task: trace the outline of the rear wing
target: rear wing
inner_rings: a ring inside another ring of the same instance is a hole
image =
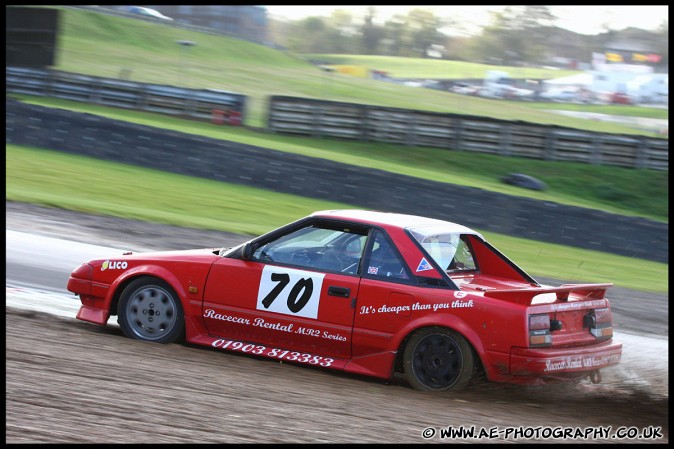
[[[537,287],[518,289],[506,289],[485,291],[483,296],[497,299],[501,299],[526,305],[530,305],[536,296],[542,294],[555,293],[557,301],[568,301],[570,292],[583,296],[583,299],[603,299],[607,289],[613,286],[613,283],[603,283],[601,284],[564,284],[558,287]]]

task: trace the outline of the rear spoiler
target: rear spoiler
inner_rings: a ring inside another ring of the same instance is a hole
[[[537,295],[551,293],[555,293],[557,297],[557,301],[568,301],[569,293],[576,293],[584,296],[584,299],[603,299],[607,289],[613,286],[613,283],[604,283],[602,284],[564,284],[558,287],[539,287],[516,289],[488,290],[484,292],[484,296],[497,299],[501,299],[527,305],[530,305],[532,301]]]

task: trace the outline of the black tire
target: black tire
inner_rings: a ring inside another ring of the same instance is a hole
[[[406,379],[412,388],[423,391],[459,390],[465,388],[471,378],[475,365],[475,356],[471,346],[464,337],[452,330],[440,327],[431,327],[421,329],[412,335],[405,347],[403,362]]]
[[[173,289],[165,282],[159,279],[150,277],[143,277],[134,280],[125,287],[121,295],[118,310],[118,322],[123,333],[127,337],[140,340],[161,343],[172,343],[182,338],[184,330],[184,316],[181,301]]]

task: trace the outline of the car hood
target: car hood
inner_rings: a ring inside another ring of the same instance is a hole
[[[203,248],[201,249],[178,250],[164,251],[134,252],[128,251],[102,259],[95,259],[88,262],[93,266],[105,266],[117,261],[136,262],[158,262],[165,261],[176,262],[209,263],[221,258],[218,254],[220,248]]]

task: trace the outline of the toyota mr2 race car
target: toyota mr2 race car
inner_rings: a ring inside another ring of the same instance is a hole
[[[121,254],[84,263],[72,272],[66,288],[82,299],[76,318],[104,326],[114,314],[125,337],[160,343],[183,341],[215,348],[388,379],[401,372],[412,388],[423,390],[457,390],[466,386],[472,377],[483,373],[489,381],[530,384],[587,378],[599,383],[599,369],[619,363],[623,345],[612,340],[612,313],[604,292],[613,284],[566,284],[556,287],[541,285],[471,229],[449,222],[416,216],[371,211],[343,210],[318,212],[232,248],[218,248]]]

